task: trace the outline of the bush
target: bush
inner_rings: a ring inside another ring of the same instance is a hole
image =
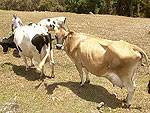
[[[64,9],[59,3],[57,0],[41,0],[37,9],[37,10],[42,11],[64,11]]]

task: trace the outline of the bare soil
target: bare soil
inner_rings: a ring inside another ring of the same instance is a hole
[[[137,87],[133,99],[131,108],[129,109],[124,108],[122,100],[126,97],[127,93],[125,89],[121,89],[117,87],[113,87],[109,81],[104,78],[97,77],[94,75],[90,74],[91,84],[85,84],[84,87],[80,87],[80,78],[76,69],[74,65],[64,51],[59,51],[55,49],[55,46],[53,46],[54,49],[55,71],[55,78],[51,79],[48,77],[44,78],[42,82],[39,78],[39,74],[33,66],[27,73],[25,70],[25,65],[22,58],[17,58],[13,57],[13,50],[10,50],[7,54],[3,54],[1,46],[0,49],[0,108],[2,108],[6,102],[11,102],[19,104],[19,112],[38,113],[51,113],[49,112],[58,113],[97,113],[102,111],[106,113],[125,113],[129,112],[136,113],[150,113],[150,96],[147,91],[147,86],[150,76],[145,74],[148,72],[146,66],[138,66],[135,77]],[[106,15],[77,14],[73,13],[55,12],[36,12],[8,11],[0,10],[0,41],[4,37],[6,37],[11,30],[11,24],[12,14],[15,12],[22,20],[25,25],[31,22],[31,21],[36,23],[42,19],[52,17],[65,16],[70,30],[77,32],[85,33],[97,36],[101,38],[109,39],[114,40],[123,40],[136,45],[143,49],[147,54],[150,58],[150,19],[148,18],[133,18],[120,16]],[[51,70],[47,64],[45,70],[48,76],[50,76]],[[96,106],[103,101],[105,105],[101,107],[99,111]],[[52,45],[56,44],[55,40]],[[142,63],[145,63],[144,59]]]

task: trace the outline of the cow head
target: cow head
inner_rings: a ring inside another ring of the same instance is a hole
[[[63,43],[67,40],[66,39],[71,37],[73,33],[73,32],[68,31],[70,32],[66,32],[65,28],[62,27],[58,29],[57,26],[54,30],[55,32],[55,37],[57,42],[56,47],[58,49],[64,49],[64,47],[65,43]]]
[[[2,42],[0,42],[1,47],[2,45],[3,51],[5,54],[8,50],[8,46],[7,43],[3,42],[4,40],[4,38]]]
[[[2,41],[1,43],[0,41],[0,45],[3,47],[3,51],[5,54],[8,50],[8,48],[16,48],[16,45],[13,40],[14,38],[14,34],[12,35],[8,38],[4,38]]]
[[[59,30],[56,26],[54,30],[55,32],[55,37],[57,42],[56,47],[58,49],[63,49],[63,44],[64,40],[66,37],[66,32],[64,28],[59,28]]]

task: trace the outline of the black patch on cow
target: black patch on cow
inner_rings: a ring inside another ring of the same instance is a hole
[[[55,23],[57,22],[53,21],[54,24],[57,24]]]
[[[38,34],[36,34],[32,39],[31,41],[34,46],[36,46],[36,50],[37,49],[40,55],[41,51],[41,50],[45,43],[47,46],[48,44],[49,43],[51,42],[51,40],[50,36],[52,35],[45,35],[45,36]],[[51,46],[51,43],[50,45]],[[52,48],[53,47],[51,47],[51,48]]]
[[[22,50],[18,45],[18,49],[21,53],[22,51]]]
[[[50,19],[47,19],[48,22],[50,22]]]
[[[31,21],[28,25],[28,26],[32,26],[33,23]]]
[[[55,27],[53,24],[52,28],[54,29]]]

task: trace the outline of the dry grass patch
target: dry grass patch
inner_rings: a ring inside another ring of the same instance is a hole
[[[27,112],[48,113],[52,112],[57,113],[74,113],[78,112],[83,113],[96,113],[100,111],[109,112],[118,112],[125,113],[130,112],[141,113],[141,112],[145,113],[150,111],[150,96],[147,92],[147,84],[150,79],[149,75],[145,76],[147,70],[145,66],[143,67],[139,66],[136,75],[136,82],[137,86],[133,100],[133,105],[132,103],[131,109],[126,109],[122,107],[122,99],[124,99],[127,94],[126,89],[121,89],[117,87],[113,87],[111,83],[107,80],[103,78],[99,78],[93,75],[90,75],[91,83],[87,85],[86,83],[84,87],[80,87],[80,78],[76,69],[74,65],[68,57],[64,51],[59,51],[54,48],[55,72],[56,77],[53,79],[45,78],[43,82],[39,79],[39,74],[33,66],[29,72],[25,72],[25,66],[21,58],[16,58],[12,56],[12,50],[5,54],[2,53],[2,49],[0,46],[0,108],[2,108],[6,102],[13,102],[17,103],[20,107],[20,112]],[[86,33],[108,39],[117,40],[124,40],[137,45],[140,47],[150,56],[150,45],[149,40],[150,36],[148,33],[150,30],[150,19],[140,18],[134,18],[118,16],[104,15],[93,15],[68,13],[48,12],[23,12],[15,11],[26,25],[31,21],[36,23],[42,19],[50,17],[65,16],[70,29],[76,32],[81,32]],[[11,23],[12,15],[14,11],[6,11],[0,10],[0,31],[1,35],[0,39],[7,36],[8,33],[11,29]],[[46,65],[46,73],[50,76],[51,71],[48,65]],[[97,106],[100,102],[104,102],[104,106],[98,110]],[[55,44],[56,40],[52,43]]]

